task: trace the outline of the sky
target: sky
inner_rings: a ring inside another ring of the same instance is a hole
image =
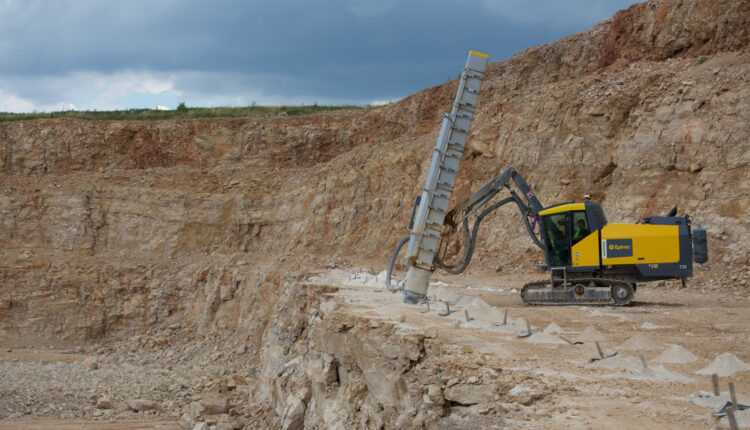
[[[173,109],[181,102],[197,107],[265,105],[379,104],[397,100],[421,90],[458,77],[470,49],[485,53],[497,62],[531,46],[548,43],[588,28],[631,4],[634,0],[165,0],[0,0],[0,112],[45,112],[65,110],[106,110],[161,107]]]

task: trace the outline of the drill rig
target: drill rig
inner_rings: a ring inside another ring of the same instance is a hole
[[[409,227],[412,233],[399,242],[390,262],[386,283],[389,290],[404,290],[404,302],[414,304],[426,299],[430,276],[438,267],[456,275],[463,272],[471,261],[481,220],[504,204],[514,203],[522,214],[525,226],[533,242],[544,251],[547,263],[539,267],[549,272],[549,278],[526,284],[521,291],[521,298],[526,305],[626,305],[632,301],[638,283],[661,280],[682,279],[692,276],[693,262],[703,263],[708,260],[706,230],[700,227],[693,229],[690,215],[676,216],[676,206],[667,216],[649,216],[639,224],[609,223],[600,205],[591,201],[566,203],[544,207],[516,169],[508,168],[451,209],[447,209],[466,142],[488,60],[486,55],[471,51],[462,75],[452,114],[445,114],[423,193],[416,200]],[[459,227],[462,231],[464,252],[457,263],[450,265],[444,261],[447,244],[446,238]],[[399,250],[408,242],[405,261],[409,269],[405,281],[397,286],[391,285],[391,275]],[[511,195],[499,200],[493,199],[504,189]],[[469,217],[474,217],[473,226],[469,227]]]

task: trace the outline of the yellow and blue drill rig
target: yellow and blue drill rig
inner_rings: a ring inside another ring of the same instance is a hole
[[[559,204],[545,208],[515,168],[510,167],[451,209],[447,209],[477,103],[488,59],[486,55],[471,51],[462,75],[452,114],[445,114],[422,196],[417,197],[409,226],[411,233],[399,242],[390,262],[386,285],[391,290],[404,289],[404,302],[413,304],[425,300],[432,272],[439,268],[454,274],[463,272],[471,261],[480,224],[484,217],[505,204],[514,203],[522,213],[526,228],[534,243],[544,251],[547,263],[540,266],[549,272],[549,278],[526,284],[521,291],[521,298],[526,305],[627,305],[633,298],[638,283],[661,280],[682,279],[693,275],[693,261],[704,264],[708,259],[706,229],[693,227],[690,215],[676,216],[676,207],[665,216],[647,216],[639,224],[609,223],[600,205],[590,201]],[[458,262],[449,266],[444,260],[448,239],[458,228],[462,230],[464,251]],[[391,275],[399,250],[408,242],[405,260],[409,270],[403,283],[397,286],[391,285]],[[511,195],[501,200],[494,199],[504,189]],[[473,227],[469,227],[469,218],[473,218]]]

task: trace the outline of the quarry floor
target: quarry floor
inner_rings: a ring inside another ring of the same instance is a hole
[[[357,269],[332,269],[315,275],[309,283],[339,287],[330,299],[345,304],[342,309],[356,317],[391,323],[403,331],[419,333],[439,343],[445,354],[457,358],[475,360],[480,367],[491,366],[509,374],[526,374],[495,407],[501,419],[471,428],[648,428],[703,429],[727,425],[712,416],[714,409],[709,403],[715,399],[699,398],[698,391],[713,392],[710,376],[695,373],[711,364],[722,353],[731,353],[744,362],[750,362],[750,299],[734,295],[720,295],[672,286],[638,288],[634,302],[628,307],[524,307],[517,292],[525,282],[538,279],[540,275],[457,276],[434,276],[429,296],[435,298],[430,307],[403,305],[400,293],[391,293],[383,287],[383,277]],[[133,347],[131,339],[114,348],[54,350],[44,348],[14,349],[5,347],[0,338],[0,396],[6,404],[5,419],[0,420],[0,430],[22,428],[178,429],[179,408],[169,408],[177,398],[194,396],[189,387],[203,384],[199,368],[200,364],[183,351],[168,355],[156,348],[123,352]],[[106,385],[113,400],[147,394],[159,388],[120,386],[113,381],[135,374],[142,374],[144,386],[175,383],[181,387],[163,390],[160,410],[135,412],[121,405],[94,415],[82,411],[73,416],[63,411],[85,410],[75,405],[91,403],[90,395]],[[671,345],[683,346],[698,358],[693,362],[681,364],[658,362],[657,358]],[[721,391],[727,391],[728,382],[733,381],[741,398],[750,393],[750,371],[741,371],[720,379]],[[84,369],[85,358],[92,357],[112,374],[94,380]],[[593,327],[600,334],[599,343],[605,356],[617,352],[613,359],[591,361],[600,356],[592,339],[585,336]],[[526,322],[545,336],[519,337]],[[491,307],[490,312],[480,312],[469,302],[478,297]],[[221,373],[248,373],[248,368],[227,366]],[[451,314],[442,316],[446,309],[440,297],[453,299]],[[45,376],[53,366],[64,377]],[[507,311],[506,325],[496,319]],[[117,389],[130,391],[119,396]]]

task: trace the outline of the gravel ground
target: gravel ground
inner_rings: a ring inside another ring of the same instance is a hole
[[[158,420],[182,420],[191,425],[204,420],[212,424],[224,423],[231,428],[241,428],[244,423],[236,411],[237,393],[244,391],[255,370],[247,364],[247,349],[239,346],[232,353],[226,353],[231,347],[220,349],[216,339],[160,346],[151,338],[136,338],[125,342],[94,348],[91,354],[82,354],[77,351],[57,351],[46,349],[3,349],[0,353],[0,421],[47,418],[63,420],[80,419],[97,421]]]

